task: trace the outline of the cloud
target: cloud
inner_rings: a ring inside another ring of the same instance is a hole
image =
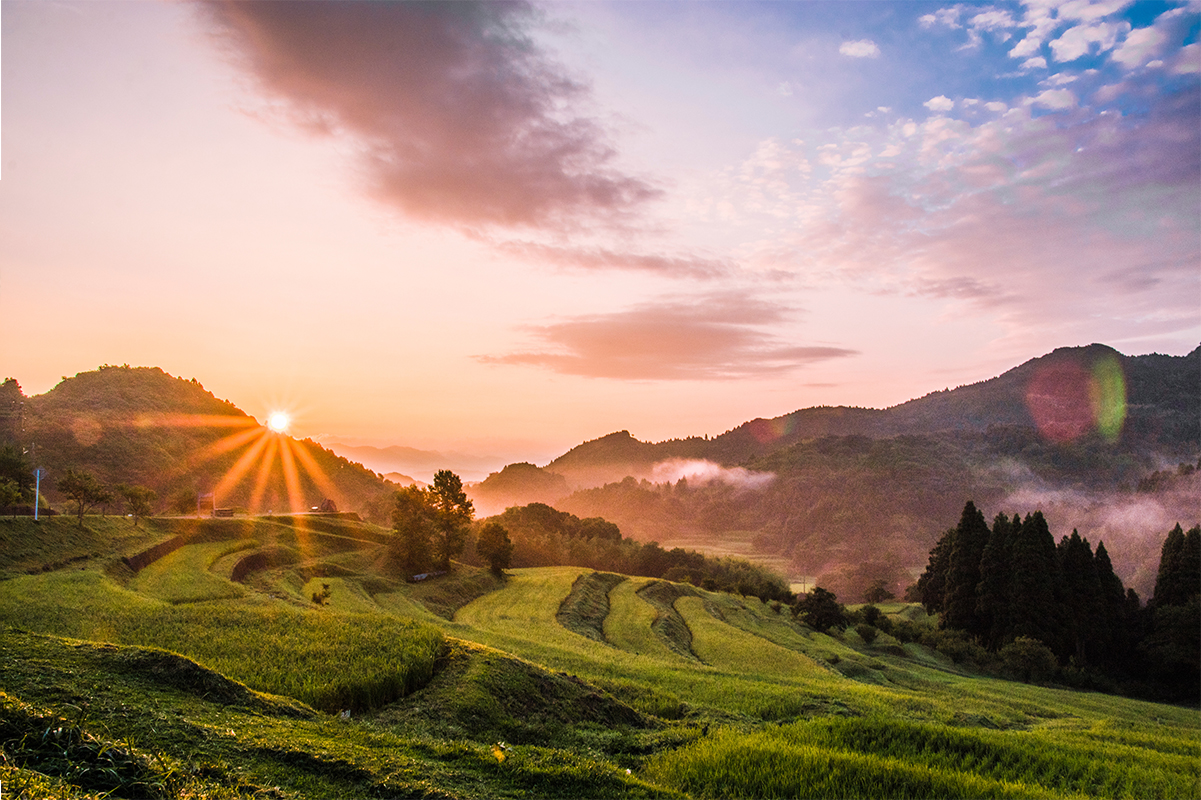
[[[1176,74],[1194,74],[1201,73],[1201,43],[1192,43],[1182,48],[1173,64],[1171,71]]]
[[[588,101],[589,91],[541,52],[529,34],[537,14],[525,3],[477,2],[435,3],[341,2],[337,3],[211,2],[202,6],[219,42],[269,97],[282,104],[285,119],[313,133],[356,140],[362,175],[373,195],[408,216],[463,227],[570,228],[590,223],[617,224],[637,206],[659,194],[654,187],[613,167],[614,150],[597,121],[571,111]]]
[[[1048,65],[1046,59],[1040,56],[1027,59],[1027,60],[1022,63],[1021,68],[1024,71],[1028,71],[1034,69],[1046,69]]]
[[[699,459],[668,459],[656,463],[651,470],[651,482],[656,483],[675,483],[682,479],[686,479],[690,485],[705,485],[716,482],[722,483],[744,489],[760,489],[771,483],[776,477],[774,473],[748,470],[742,467],[727,468],[711,461]]]
[[[943,25],[953,29],[963,27],[959,22],[960,8],[957,6],[954,7],[944,8],[932,13],[923,15],[919,19],[919,23],[924,27],[928,28],[937,25]]]
[[[483,363],[538,366],[565,374],[591,377],[644,380],[714,380],[776,375],[822,361],[858,355],[855,350],[826,346],[801,346],[783,342],[762,329],[786,320],[786,308],[737,293],[700,297],[691,302],[674,302],[638,306],[622,312],[583,316],[532,328],[533,337],[550,346],[551,350],[479,356]]]
[[[1131,29],[1128,22],[1115,22],[1078,25],[1069,29],[1049,44],[1057,62],[1067,62],[1075,60],[1089,53],[1094,43],[1102,53],[1113,48],[1120,36]]]
[[[1116,48],[1112,55],[1112,59],[1129,69],[1143,65],[1152,57],[1157,55],[1166,38],[1165,34],[1157,28],[1153,27],[1135,29],[1129,33],[1122,45]]]
[[[939,112],[943,112],[948,111],[954,108],[954,101],[944,96],[940,95],[925,102],[923,105],[932,111]]]
[[[948,316],[972,315],[994,330],[1005,347],[1021,347],[1051,337],[1061,341],[1117,340],[1195,330],[1201,319],[1194,301],[1201,289],[1201,221],[1195,211],[1201,201],[1201,129],[1195,124],[1201,89],[1195,83],[1163,95],[1151,75],[1121,90],[1148,100],[1148,109],[1138,116],[1080,108],[1069,89],[1055,88],[977,123],[935,115],[920,123],[900,119],[874,138],[860,128],[842,131],[842,142],[812,147],[867,151],[851,168],[822,159],[809,187],[791,187],[797,199],[793,232],[770,245],[775,262],[817,285],[848,285],[878,294],[939,299]],[[1060,113],[1036,116],[1030,112],[1035,102]]]
[[[736,265],[726,260],[689,256],[621,252],[605,248],[565,247],[532,242],[508,241],[497,244],[498,249],[518,258],[543,262],[566,268],[589,271],[608,270],[620,270],[637,271],[667,276],[706,279],[715,278],[732,272]]]
[[[1030,100],[1032,104],[1055,110],[1061,110],[1075,107],[1078,102],[1077,97],[1068,89],[1049,89],[1042,92]]]
[[[876,58],[880,56],[881,52],[875,42],[869,39],[848,41],[842,43],[839,48],[839,53],[850,57],[859,58]]]

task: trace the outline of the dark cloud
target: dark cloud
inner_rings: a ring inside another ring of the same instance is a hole
[[[787,314],[782,307],[740,294],[702,297],[693,302],[646,305],[611,314],[583,316],[533,329],[536,337],[552,347],[548,352],[524,352],[498,356],[480,356],[479,360],[486,363],[539,366],[565,374],[605,378],[659,380],[707,380],[776,375],[816,362],[856,355],[857,351],[834,347],[790,345],[763,331],[762,327],[783,321]]]
[[[610,167],[613,151],[597,122],[569,111],[574,103],[587,100],[588,88],[571,79],[538,48],[528,33],[537,17],[528,4],[512,2],[213,2],[203,5],[220,38],[269,95],[284,102],[289,120],[317,133],[350,133],[362,143],[365,174],[374,195],[413,217],[464,226],[570,227],[599,219],[613,223],[658,191],[645,182]]]

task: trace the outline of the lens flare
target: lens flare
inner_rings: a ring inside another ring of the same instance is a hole
[[[1082,358],[1065,359],[1049,364],[1040,365],[1028,383],[1025,397],[1028,410],[1040,432],[1046,439],[1058,443],[1070,442],[1094,430],[1107,442],[1114,443],[1120,436],[1126,416],[1126,384],[1122,366],[1115,354],[1107,353],[1085,364]]]

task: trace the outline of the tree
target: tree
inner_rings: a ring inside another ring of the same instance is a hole
[[[198,508],[199,498],[198,493],[195,489],[187,488],[183,488],[172,494],[169,504],[170,509],[181,515],[196,513]]]
[[[433,512],[433,526],[435,537],[435,553],[440,570],[449,571],[451,559],[461,553],[466,541],[468,526],[474,515],[473,505],[464,492],[460,478],[450,470],[440,470],[435,474],[433,484],[426,490]]]
[[[67,469],[57,483],[58,490],[76,504],[76,510],[79,527],[83,526],[83,517],[88,510],[102,504],[111,502],[112,494],[100,484],[90,472]]]
[[[883,579],[877,579],[872,583],[864,594],[864,599],[866,603],[873,604],[882,602],[896,598],[895,594],[887,588],[887,582]]]
[[[492,572],[497,575],[502,574],[503,570],[510,566],[514,547],[511,541],[507,530],[497,522],[487,522],[480,531],[476,545],[476,552],[483,558],[488,561]]]
[[[947,570],[949,566],[953,539],[955,535],[955,529],[949,529],[930,552],[928,566],[915,585],[914,591],[928,614],[935,614],[941,612],[944,602]]]
[[[117,493],[124,499],[127,513],[132,516],[134,527],[138,527],[139,518],[150,516],[153,510],[152,506],[157,496],[154,491],[145,486],[119,484],[116,488]]]
[[[969,500],[963,510],[960,521],[952,537],[951,550],[945,581],[943,611],[941,622],[942,627],[959,629],[975,636],[982,635],[980,620],[977,611],[977,588],[980,583],[980,563],[990,535],[987,523],[983,515]]]
[[[798,615],[804,623],[819,632],[824,633],[832,628],[845,629],[848,623],[845,608],[837,602],[836,596],[831,592],[820,587],[816,587],[799,601],[796,607]]]
[[[1011,549],[1014,530],[1020,525],[1020,519],[1015,515],[1013,523],[1003,514],[998,514],[981,557],[980,570],[980,583],[977,588],[977,611],[985,646],[994,651],[1001,646],[1010,623],[1010,606],[1012,581],[1011,560]]]
[[[1061,608],[1057,601],[1057,586],[1060,580],[1059,563],[1055,544],[1044,517],[1039,510],[1026,517],[1021,526],[1014,534],[1012,553],[1013,582],[1011,600],[1011,625],[1006,638],[1024,636],[1040,640],[1049,646],[1059,642],[1061,629]]]
[[[33,471],[24,453],[17,447],[13,445],[6,445],[0,448],[0,479],[8,479],[16,483],[23,495],[27,495],[33,490],[34,482]]]
[[[427,492],[414,486],[409,486],[396,491],[393,496],[392,522],[395,535],[390,547],[393,557],[405,573],[412,575],[427,571],[430,559],[434,512]]]
[[[13,513],[15,519],[15,506],[21,501],[21,492],[17,483],[8,478],[0,477],[0,507],[8,507]]]
[[[999,656],[1007,672],[1023,682],[1040,682],[1048,680],[1054,675],[1057,665],[1054,653],[1042,641],[1028,637],[1020,636],[1000,650]]]

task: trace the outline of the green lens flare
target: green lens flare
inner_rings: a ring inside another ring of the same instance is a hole
[[[1106,441],[1112,443],[1117,441],[1122,431],[1127,412],[1125,376],[1120,362],[1114,356],[1105,356],[1093,365],[1090,391],[1096,427]]]

